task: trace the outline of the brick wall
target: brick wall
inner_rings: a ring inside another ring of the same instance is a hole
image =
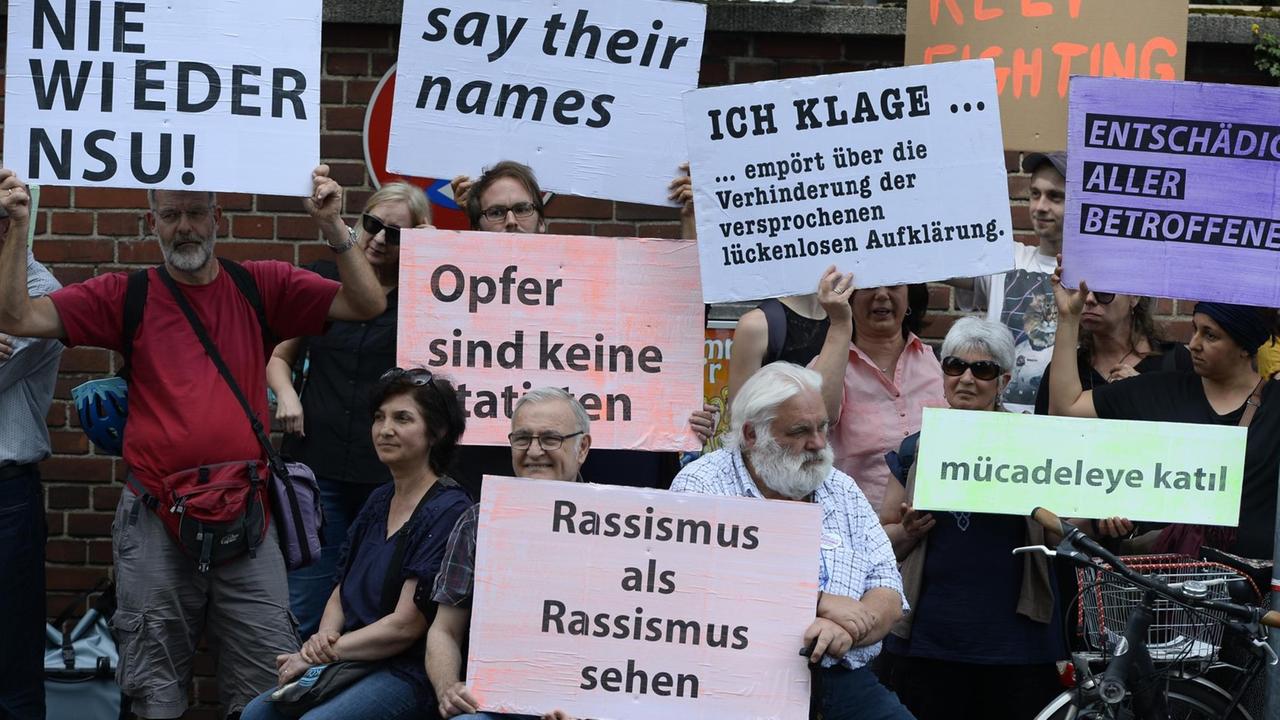
[[[78,590],[91,587],[111,563],[110,527],[124,469],[120,462],[95,454],[78,428],[69,399],[73,385],[115,371],[119,359],[107,351],[79,347],[65,353],[55,399],[47,416],[55,455],[41,466],[46,485],[49,533],[47,576],[49,613],[56,614]],[[37,223],[36,255],[65,285],[99,274],[161,261],[157,243],[143,236],[146,199],[143,191],[45,187]],[[361,133],[365,108],[379,78],[395,60],[396,30],[387,27],[328,25],[324,29],[321,157],[331,166],[334,177],[347,188],[347,217],[357,214],[372,190],[364,166]],[[703,84],[714,85],[885,67],[901,64],[902,38],[713,33],[708,34],[701,74]],[[223,193],[224,218],[220,230],[219,253],[235,259],[265,258],[304,263],[327,255],[297,198]],[[550,231],[575,234],[670,237],[678,235],[677,214],[670,209],[561,196],[549,206]],[[1188,60],[1188,79],[1227,82],[1264,82],[1253,68],[1248,46],[1192,46]],[[1029,178],[1017,172],[1018,153],[1008,153],[1009,193],[1015,228],[1024,240],[1030,238],[1026,197]],[[925,335],[938,340],[956,317],[948,288],[933,287],[931,319]],[[214,719],[214,690],[208,656],[197,662],[197,706],[188,717]],[[1175,303],[1163,300],[1157,308],[1173,336],[1186,336],[1187,322],[1177,318]]]

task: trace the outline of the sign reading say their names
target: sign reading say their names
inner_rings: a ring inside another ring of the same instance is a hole
[[[1091,78],[1076,78],[1071,85],[1071,139],[1064,231],[1064,281],[1074,288],[1083,278],[1092,289],[1143,295],[1280,307],[1280,90],[1272,88]]]
[[[1188,0],[908,0],[905,64],[927,64],[973,58],[991,58],[995,63],[1005,145],[1010,150],[1056,151],[1065,149],[1068,88],[1073,75],[1181,80],[1184,72],[1188,17]]]
[[[1237,526],[1245,455],[1246,428],[1230,426],[1073,418],[926,408],[923,417],[914,490],[914,506],[924,510],[1026,515],[1041,505],[1064,517],[1124,517],[1143,521]],[[1032,441],[1052,437],[1053,443]]]
[[[699,293],[696,248],[692,241],[418,230],[402,232],[397,358],[401,367],[424,366],[455,381],[467,416],[467,444],[506,445],[515,402],[529,390],[547,385],[565,388],[583,405],[591,419],[592,447],[649,450],[697,450],[700,445],[688,425],[690,413],[700,408],[703,388],[703,308]]]
[[[816,504],[666,492],[555,481],[485,477],[481,499],[467,681],[483,710],[538,715],[560,708],[575,717],[639,720],[662,717],[686,720],[803,720],[808,717],[810,681],[806,658],[798,655],[806,629],[814,619],[822,512]]]
[[[821,272],[831,264],[854,273],[856,287],[869,287],[984,275],[1011,269],[1015,257],[992,61],[981,60],[924,67],[900,68],[701,89],[685,95],[686,126],[694,191],[705,303],[735,301],[815,292]]]
[[[404,0],[388,167],[392,172],[431,177],[475,176],[500,160],[515,160],[533,167],[543,188],[569,194],[668,206],[667,187],[685,160],[680,94],[697,86],[707,9],[700,3],[657,0],[602,2],[590,0]]]
[[[9,4],[5,96],[4,155],[7,165],[28,180],[48,185],[222,191],[305,196],[311,192],[310,172],[319,162],[321,0],[203,0],[199,2],[102,2],[98,0],[11,0]]]

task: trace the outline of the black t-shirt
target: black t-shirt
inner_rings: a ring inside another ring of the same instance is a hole
[[[1280,380],[1264,384],[1261,401],[1248,429],[1240,519],[1236,543],[1227,551],[1253,558],[1271,558],[1274,535],[1278,476],[1280,472],[1280,389]],[[1228,425],[1239,425],[1245,404],[1226,415],[1218,415],[1206,399],[1201,378],[1194,373],[1156,372],[1097,387],[1093,391],[1093,403],[1099,418]]]
[[[1193,366],[1189,350],[1183,344],[1174,342],[1165,342],[1160,344],[1158,354],[1150,354],[1143,358],[1133,367],[1138,374],[1162,371],[1193,372]],[[1105,377],[1096,371],[1080,350],[1078,354],[1077,363],[1082,389],[1091,390],[1108,383]],[[1036,398],[1034,415],[1048,415],[1049,391],[1052,363],[1045,367]]]

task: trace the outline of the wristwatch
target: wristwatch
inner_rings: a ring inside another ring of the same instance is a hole
[[[357,233],[355,227],[347,227],[348,235],[346,242],[336,246],[332,245],[327,245],[335,254],[340,255],[346,252],[356,245]]]

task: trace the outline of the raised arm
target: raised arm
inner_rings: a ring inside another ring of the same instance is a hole
[[[4,246],[0,248],[0,331],[19,337],[64,338],[66,333],[54,303],[46,296],[31,299],[27,289],[27,238],[30,220],[30,199],[26,187],[13,171],[0,167],[0,207],[8,216],[7,220],[0,220],[0,227],[8,227],[1,240]]]
[[[1088,289],[1087,284],[1082,280],[1078,289],[1073,292],[1062,285],[1061,256],[1058,256],[1059,263],[1051,279],[1058,312],[1058,318],[1052,360],[1052,371],[1049,387],[1049,413],[1053,415],[1087,418],[1097,418],[1097,413],[1093,402],[1092,391],[1084,391],[1079,376],[1077,349],[1079,340],[1080,319]]]
[[[386,298],[374,272],[363,252],[356,247],[350,247],[350,231],[341,218],[343,190],[330,176],[328,165],[320,165],[313,172],[313,195],[304,200],[304,206],[317,223],[325,242],[332,248],[347,248],[334,256],[342,285],[329,310],[329,319],[358,322],[373,319],[386,309]]]
[[[839,420],[843,402],[845,371],[848,363],[849,349],[853,333],[852,309],[849,304],[852,292],[852,274],[841,274],[832,264],[823,274],[818,287],[818,299],[827,313],[830,323],[825,342],[813,366],[822,375],[822,394],[830,423],[834,425]]]

